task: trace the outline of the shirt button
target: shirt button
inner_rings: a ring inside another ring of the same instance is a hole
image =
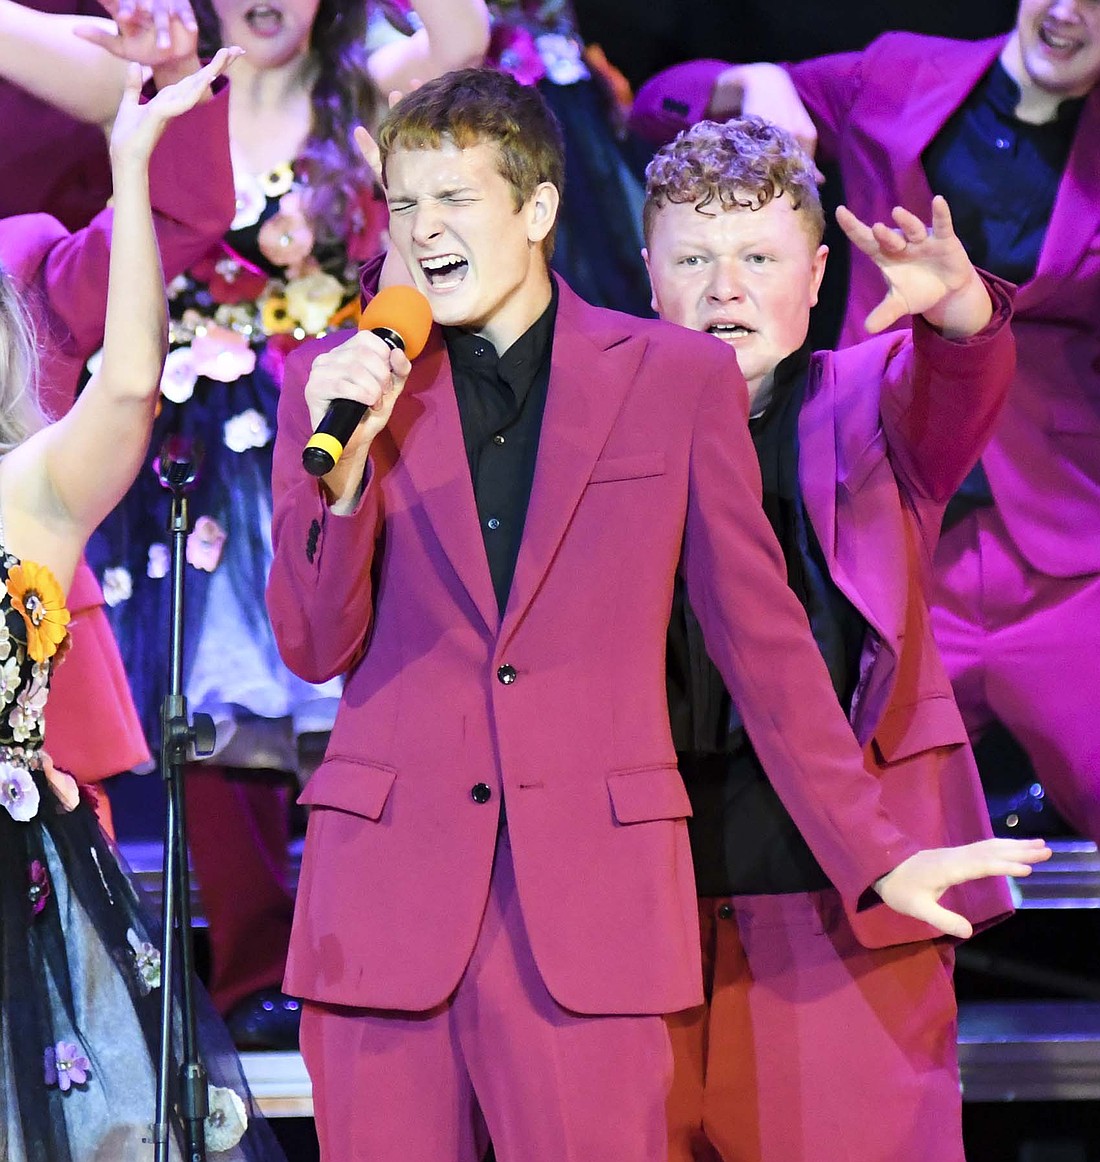
[[[480,782],[473,785],[470,791],[471,798],[478,804],[483,804],[489,801],[492,795],[492,790],[487,784]]]
[[[994,143],[996,148],[1000,150],[1007,150],[1011,145],[1010,139],[1003,137],[997,137]]]
[[[497,676],[499,683],[506,685],[514,684],[517,676],[517,672],[515,668],[508,663],[499,667],[497,671]]]
[[[501,433],[495,433],[492,438],[492,442],[497,445],[505,445],[505,436]]]
[[[499,528],[500,524],[500,519],[492,517],[486,521],[487,527],[491,530],[495,530]]]
[[[732,919],[734,915],[734,909],[732,905],[728,903],[722,903],[717,909],[717,915],[719,919],[724,920]]]

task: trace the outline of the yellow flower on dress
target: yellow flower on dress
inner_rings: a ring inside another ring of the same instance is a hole
[[[27,631],[27,653],[35,662],[44,662],[55,654],[61,644],[68,636],[67,626],[70,620],[70,614],[65,605],[64,591],[48,567],[25,561],[10,568],[6,584],[13,606],[23,617]]]

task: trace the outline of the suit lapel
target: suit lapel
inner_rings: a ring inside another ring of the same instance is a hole
[[[910,96],[905,109],[906,124],[901,133],[893,123],[880,129],[883,140],[897,142],[895,155],[899,202],[910,207],[929,206],[933,194],[922,161],[923,153],[987,71],[1002,49],[1004,42],[1002,38],[982,44],[987,51],[975,53],[973,44],[965,44],[963,53],[954,45],[922,61],[907,87]]]
[[[904,623],[904,598],[890,582],[896,576],[889,570],[870,569],[851,562],[852,553],[870,540],[878,552],[889,553],[897,532],[890,529],[858,526],[842,537],[838,522],[837,491],[860,449],[844,446],[844,434],[837,426],[838,407],[836,380],[834,374],[824,374],[812,363],[806,399],[799,417],[799,477],[806,511],[825,556],[827,570],[838,588],[861,614],[881,641],[893,652]],[[866,515],[880,521],[886,518],[885,512],[868,510]]]
[[[434,327],[427,347],[417,360],[388,426],[399,452],[401,466],[409,475],[417,499],[439,543],[490,632],[496,634],[499,624],[499,615],[478,518],[473,489],[446,347],[439,327]]]
[[[1059,186],[1049,226],[1044,239],[1035,275],[1021,289],[1016,301],[1016,310],[1028,309],[1054,290],[1064,286],[1081,260],[1085,250],[1095,237],[1098,229],[1095,208],[1100,202],[1100,162],[1096,157],[1095,142],[1100,139],[1100,85],[1091,92],[1082,110],[1065,170]]]
[[[603,317],[596,320],[595,311],[559,281],[559,303],[552,350],[550,378],[529,507],[502,630],[502,644],[506,644],[537,591],[554,558],[642,358],[644,343],[635,343],[626,327],[607,326]]]

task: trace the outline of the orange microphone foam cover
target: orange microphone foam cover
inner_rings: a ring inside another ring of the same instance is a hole
[[[429,301],[419,290],[407,285],[393,285],[380,290],[364,308],[358,326],[360,330],[384,330],[392,332],[401,338],[407,357],[411,360],[416,358],[426,345],[433,321]]]

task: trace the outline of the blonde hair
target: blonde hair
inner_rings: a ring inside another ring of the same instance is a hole
[[[39,366],[38,349],[33,321],[12,279],[0,268],[0,455],[7,453],[44,425],[46,421],[37,394]]]
[[[643,212],[643,233],[648,242],[657,211],[668,203],[693,203],[701,210],[717,201],[723,210],[741,209],[756,210],[778,197],[787,196],[794,211],[800,211],[814,247],[820,244],[826,223],[818,194],[814,164],[792,135],[762,117],[748,116],[721,123],[705,120],[680,133],[674,141],[661,148],[646,168],[646,191]]]

